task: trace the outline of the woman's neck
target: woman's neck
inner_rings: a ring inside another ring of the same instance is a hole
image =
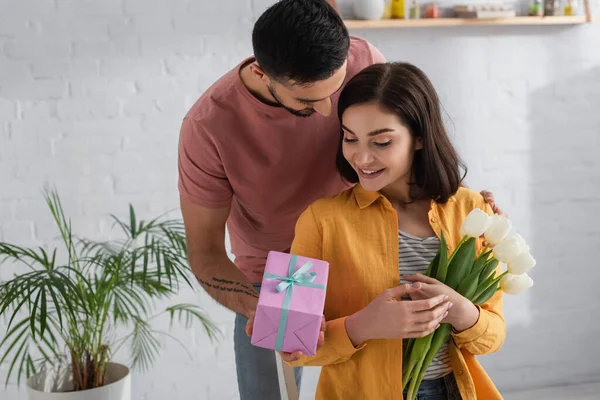
[[[424,193],[422,189],[411,183],[406,179],[402,179],[385,187],[380,191],[392,204],[407,205],[423,198]]]
[[[380,191],[390,202],[397,214],[398,222],[398,228],[414,236],[424,238],[436,236],[429,222],[429,213],[431,206],[431,200],[426,196],[424,191],[415,185],[406,183],[402,185],[398,184],[390,185]]]

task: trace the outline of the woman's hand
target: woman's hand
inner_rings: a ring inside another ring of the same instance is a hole
[[[434,331],[448,314],[448,310],[452,305],[448,300],[448,296],[442,294],[427,299],[412,301],[398,301],[403,295],[408,295],[420,289],[407,285],[397,287],[386,290],[364,308],[346,319],[346,330],[351,341],[356,346],[370,339],[390,339],[423,337]]]
[[[473,326],[477,321],[479,317],[479,309],[470,301],[448,286],[433,278],[418,273],[413,275],[403,276],[404,279],[418,285],[418,289],[410,293],[411,300],[420,300],[433,298],[441,295],[448,296],[449,301],[455,306],[448,313],[446,318],[442,322],[451,324],[455,330],[460,332]]]

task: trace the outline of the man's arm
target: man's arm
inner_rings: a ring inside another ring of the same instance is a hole
[[[254,314],[258,301],[258,294],[253,288],[251,283],[229,258],[225,248],[225,226],[230,210],[230,206],[216,209],[207,208],[193,203],[185,198],[181,198],[180,202],[186,233],[189,263],[193,272],[201,285],[209,294],[213,298],[222,305],[235,312],[249,317]]]

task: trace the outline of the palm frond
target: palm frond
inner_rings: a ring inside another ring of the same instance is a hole
[[[135,318],[133,333],[131,341],[131,361],[132,369],[143,372],[147,371],[154,362],[158,354],[160,343],[154,334],[148,322],[145,321],[139,318]]]
[[[4,338],[0,343],[0,350],[6,348],[0,360],[1,365],[10,356],[11,360],[6,378],[7,385],[14,371],[17,375],[17,384],[20,384],[23,377],[27,378],[36,371],[29,349],[32,346],[38,350],[42,355],[44,360],[50,362],[53,357],[57,357],[59,353],[59,344],[51,326],[46,327],[45,335],[41,333],[37,326],[31,328],[30,319],[28,316],[17,323],[13,328],[9,330]],[[42,340],[36,340],[34,337],[35,333]]]
[[[199,321],[202,325],[211,342],[216,339],[220,331],[216,325],[209,320],[207,316],[201,308],[194,304],[183,303],[172,306],[166,309],[170,316],[170,324],[172,325],[175,319],[182,323],[187,330],[192,327],[194,321]]]

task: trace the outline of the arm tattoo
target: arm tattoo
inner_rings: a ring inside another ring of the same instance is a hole
[[[198,281],[206,288],[212,288],[220,291],[246,294],[255,298],[259,298],[257,294],[251,291],[252,290],[248,286],[238,282],[221,279],[213,277],[212,282],[208,282],[198,278]]]

